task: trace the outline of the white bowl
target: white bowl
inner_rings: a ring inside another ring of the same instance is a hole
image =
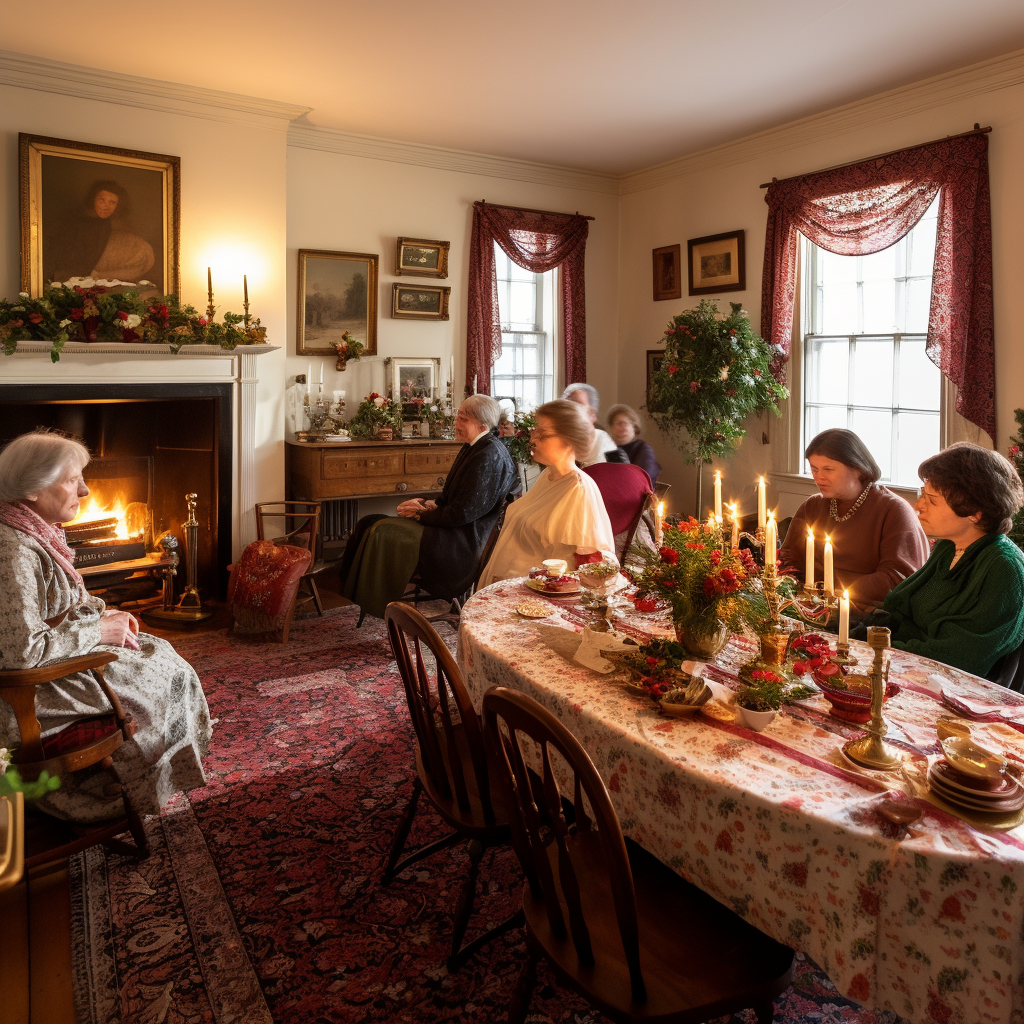
[[[773,710],[765,711],[753,711],[737,704],[735,707],[742,724],[754,731],[762,731],[773,721],[776,716],[777,712]]]

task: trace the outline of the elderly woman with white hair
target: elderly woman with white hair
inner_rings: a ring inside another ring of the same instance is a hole
[[[104,678],[136,723],[135,736],[112,753],[114,765],[136,812],[155,815],[172,795],[206,785],[202,764],[212,734],[207,701],[196,673],[164,640],[142,633],[131,614],[107,609],[101,599],[88,594],[61,525],[76,517],[81,499],[89,493],[82,472],[90,457],[86,447],[59,434],[40,431],[15,438],[0,453],[0,669],[19,670],[77,657],[99,650],[116,650],[118,660],[108,665]],[[81,673],[36,687],[35,706],[43,740],[77,720],[110,712],[107,701],[90,673]],[[107,777],[100,774],[80,784],[68,778],[38,806],[57,817],[85,823],[114,818],[123,813],[122,795],[106,793],[101,787]],[[13,710],[0,699],[0,746],[16,745],[20,738]]]
[[[464,443],[446,477],[441,495],[436,501],[414,498],[399,504],[396,517],[375,514],[361,518],[347,545],[340,569],[344,595],[361,607],[360,623],[366,614],[383,617],[387,604],[400,598],[414,573],[421,581],[422,588],[435,597],[451,600],[467,592],[475,581],[482,552],[510,494],[520,489],[518,474],[506,447],[494,434],[501,412],[498,402],[487,395],[473,395],[462,401],[455,419],[456,439]]]
[[[576,458],[580,465],[584,467],[603,462],[624,463],[629,462],[628,458],[606,431],[596,426],[599,408],[599,394],[593,386],[582,383],[574,383],[565,388],[562,398],[576,403],[581,406],[594,429],[594,439],[590,451]]]

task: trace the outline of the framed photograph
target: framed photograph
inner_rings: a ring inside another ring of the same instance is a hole
[[[143,298],[179,292],[180,159],[176,157],[19,133],[21,257],[21,289],[38,298],[49,284],[84,279],[111,282],[111,287],[137,287]]]
[[[299,355],[334,355],[333,342],[341,340],[345,332],[364,345],[364,355],[375,355],[377,350],[377,307],[378,255],[332,251],[300,249],[298,253],[298,301],[296,351]]]
[[[688,240],[689,295],[695,295],[742,290],[746,289],[745,276],[745,230],[730,232]]]
[[[448,258],[450,243],[446,241],[439,241],[400,237],[397,240],[396,265],[395,272],[396,276],[421,276],[445,279],[448,275]]]
[[[389,357],[385,362],[385,379],[393,399],[401,402],[404,418],[421,418],[424,404],[428,404],[440,390],[440,357]]]
[[[653,249],[653,297],[655,301],[670,299],[678,299],[682,297],[681,269],[681,244],[677,244]]]
[[[665,349],[657,349],[647,351],[646,395],[649,399],[653,376],[661,366],[665,356]]]
[[[394,283],[393,290],[392,317],[421,320],[448,320],[450,287]]]

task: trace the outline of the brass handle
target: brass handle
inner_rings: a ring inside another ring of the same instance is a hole
[[[408,484],[404,481],[396,484],[396,491],[403,492],[408,489]]]
[[[444,485],[445,481],[445,477],[443,476],[438,476],[437,479],[437,484],[439,487]]]

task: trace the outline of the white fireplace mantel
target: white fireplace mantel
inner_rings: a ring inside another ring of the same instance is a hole
[[[227,383],[231,385],[234,420],[232,427],[233,486],[232,495],[233,546],[236,553],[255,538],[256,466],[256,418],[258,374],[257,358],[266,353],[280,351],[276,345],[244,345],[228,351],[215,346],[185,346],[175,355],[168,345],[111,343],[66,343],[56,364],[50,361],[50,343],[21,341],[12,356],[0,356],[0,384],[116,384]]]

